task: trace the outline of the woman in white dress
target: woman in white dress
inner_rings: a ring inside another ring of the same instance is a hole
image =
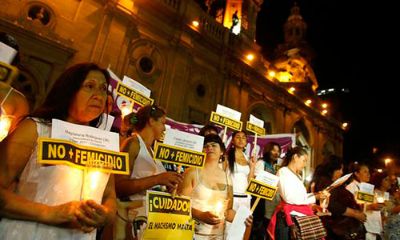
[[[116,192],[119,199],[128,199],[132,203],[137,203],[138,208],[135,209],[134,225],[139,225],[141,221],[145,221],[146,217],[145,208],[145,204],[146,190],[167,190],[171,193],[183,179],[183,178],[178,172],[167,172],[161,162],[153,159],[153,151],[152,147],[155,141],[161,139],[165,130],[166,116],[166,112],[161,108],[157,106],[146,105],[138,110],[138,112],[127,115],[124,119],[127,125],[131,125],[134,131],[131,137],[127,138],[122,145],[121,150],[129,153],[129,166],[131,175],[122,175],[116,176]],[[133,232],[138,237],[144,232],[140,230],[140,225]],[[121,212],[119,208],[118,213],[123,218],[127,217],[127,212]],[[125,226],[121,229],[125,232]],[[120,230],[117,230],[119,235]]]
[[[94,64],[86,63],[75,65],[65,71],[56,81],[42,106],[29,118],[22,121],[19,126],[4,142],[0,143],[0,212],[2,219],[0,223],[0,239],[26,240],[33,239],[95,239],[96,235],[95,229],[103,226],[114,220],[116,209],[114,182],[113,175],[109,178],[103,194],[99,204],[92,200],[81,201],[82,177],[83,171],[66,165],[44,165],[37,162],[37,143],[38,137],[51,137],[51,120],[55,118],[76,124],[97,127],[101,121],[101,115],[106,105],[109,76],[108,72]],[[78,177],[72,179],[71,174]]]
[[[178,188],[178,193],[186,196],[190,196],[192,200],[192,213],[193,217],[196,221],[195,232],[195,240],[210,239],[222,240],[224,238],[225,220],[232,221],[235,213],[232,209],[232,199],[233,201],[231,180],[229,175],[226,170],[220,168],[219,164],[224,155],[225,147],[222,141],[218,135],[210,134],[205,137],[204,144],[204,150],[206,153],[206,161],[203,169],[190,168],[185,171],[183,183]]]

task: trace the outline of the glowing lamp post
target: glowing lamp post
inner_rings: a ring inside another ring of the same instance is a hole
[[[391,158],[387,158],[383,161],[385,162],[385,167],[387,167],[392,161],[392,159]]]

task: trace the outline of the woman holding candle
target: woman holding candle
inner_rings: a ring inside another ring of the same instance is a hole
[[[366,240],[372,240],[379,239],[381,234],[383,230],[382,225],[382,221],[380,212],[383,207],[383,203],[379,203],[375,201],[374,203],[369,203],[364,205],[365,213],[367,218],[364,224],[367,231],[366,236]],[[354,197],[356,197],[358,191],[360,191],[360,184],[364,182],[367,183],[370,181],[370,176],[369,167],[365,164],[354,163],[351,167],[353,173],[352,178],[353,176],[353,181],[348,185],[347,185],[346,189],[353,193]]]
[[[225,147],[221,139],[218,135],[210,134],[205,137],[203,150],[207,153],[206,157],[205,164],[203,169],[194,168],[190,168],[185,171],[183,183],[178,187],[178,193],[186,196],[190,196],[192,200],[192,213],[193,217],[196,221],[195,232],[195,239],[224,239],[225,220],[232,221],[234,217],[234,212],[232,209],[232,189],[230,177],[226,170],[220,168],[219,163],[223,158]]]
[[[396,193],[393,195],[390,194],[391,184],[390,176],[385,172],[375,172],[371,178],[371,182],[375,187],[375,195],[377,203],[384,203],[384,206],[381,211],[382,221],[383,226],[384,230],[384,239],[396,239],[393,237],[399,237],[400,230],[400,215],[399,217],[400,208],[399,193]]]
[[[96,235],[95,229],[104,226],[115,218],[116,206],[113,175],[109,178],[100,204],[92,200],[81,201],[82,180],[83,171],[78,169],[63,165],[44,165],[37,163],[37,137],[51,137],[51,119],[55,118],[76,124],[97,127],[101,121],[101,115],[106,105],[107,91],[109,76],[107,71],[92,63],[76,64],[65,71],[56,81],[42,106],[28,119],[23,120],[20,125],[0,146],[0,200],[1,204],[0,213],[2,217],[0,224],[0,239],[95,239]]]
[[[279,177],[278,189],[282,200],[276,209],[272,217],[267,230],[271,239],[278,239],[282,240],[286,239],[290,239],[290,236],[295,237],[294,224],[292,217],[294,215],[314,215],[311,204],[315,204],[317,199],[321,199],[327,197],[322,193],[308,194],[304,185],[301,179],[300,173],[306,165],[308,158],[308,154],[306,150],[300,147],[295,147],[288,150],[282,165],[277,174]]]
[[[24,95],[20,92],[10,86],[13,79],[6,79],[6,82],[0,81],[0,142],[15,129],[20,122],[29,114],[29,105]],[[4,32],[0,32],[0,42],[15,50],[19,52],[19,47],[15,39],[10,35]],[[18,52],[10,64],[16,66],[19,64],[19,54]]]
[[[147,105],[139,109],[137,113],[132,113],[124,117],[125,124],[133,129],[133,135],[125,140],[121,147],[122,151],[129,153],[129,165],[131,176],[123,175],[116,176],[116,192],[119,199],[129,199],[132,204],[136,204],[140,207],[135,208],[136,214],[134,219],[142,221],[146,217],[145,208],[145,202],[146,190],[159,190],[172,192],[182,180],[182,176],[176,172],[167,172],[162,163],[153,159],[153,152],[152,147],[155,141],[161,139],[165,131],[166,113],[163,109],[157,106]],[[123,219],[127,218],[128,214],[121,209],[117,211],[121,217],[122,221],[118,220],[116,233],[123,236],[125,229],[122,225],[126,224]],[[143,231],[138,231],[134,233],[139,236]]]

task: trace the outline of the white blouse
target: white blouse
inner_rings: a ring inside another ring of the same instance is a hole
[[[280,195],[285,202],[289,204],[300,205],[312,204],[316,202],[315,196],[312,194],[308,194],[305,187],[303,183],[300,179],[299,176],[294,173],[287,167],[283,167],[279,169],[277,174],[279,177],[279,182],[278,187]]]

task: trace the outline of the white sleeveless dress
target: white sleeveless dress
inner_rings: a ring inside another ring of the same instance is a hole
[[[161,162],[153,159],[152,154],[148,150],[143,140],[138,133],[136,135],[139,141],[140,149],[139,147],[139,152],[134,162],[133,169],[130,178],[133,179],[137,179],[156,175],[165,172],[167,172]],[[143,192],[135,194],[130,197],[131,200],[145,200],[146,192],[147,191],[143,191]],[[158,185],[156,188],[160,188]]]
[[[197,180],[197,184],[193,190],[191,195],[192,203],[192,208],[200,210],[204,212],[208,211],[213,212],[215,211],[217,202],[224,202],[224,207],[221,211],[225,212],[227,207],[228,193],[228,180],[226,175],[226,184],[224,190],[214,190],[209,188],[203,184],[200,178],[198,169],[196,169]],[[196,219],[195,232],[194,240],[201,240],[205,239],[210,240],[220,240],[224,239],[225,221],[221,221],[221,223],[216,225],[210,225],[199,221]]]
[[[45,166],[37,163],[37,145],[36,145],[21,175],[16,189],[16,193],[29,200],[51,206],[63,204],[72,201],[79,201],[81,197],[81,192],[83,175],[83,171],[78,169],[63,165]],[[0,222],[0,239],[5,240],[56,240],[60,239],[65,240],[94,240],[96,237],[96,230],[89,233],[84,233],[79,230],[63,228],[52,226],[30,221],[26,221],[3,218]],[[38,137],[51,137],[51,126],[34,120],[36,121]]]

